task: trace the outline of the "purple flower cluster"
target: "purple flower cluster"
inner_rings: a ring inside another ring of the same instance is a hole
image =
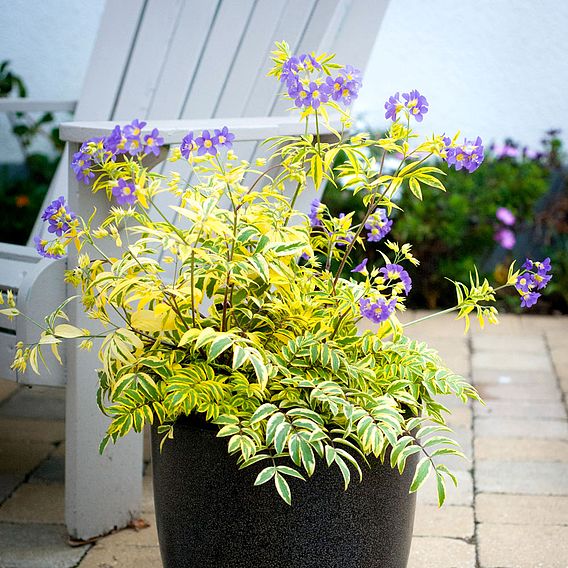
[[[361,72],[353,66],[348,65],[341,69],[338,77],[322,76],[322,66],[312,55],[303,54],[299,56],[293,56],[283,64],[280,80],[286,84],[288,96],[293,99],[295,104],[298,108],[307,107],[317,109],[323,104],[327,103],[330,99],[348,106],[357,98],[361,84]]]
[[[362,298],[359,302],[360,311],[361,315],[375,323],[381,323],[387,320],[391,316],[395,309],[397,301],[397,298],[395,297],[388,301],[384,298],[381,297],[373,301],[368,298]]]
[[[49,241],[42,239],[38,236],[34,236],[34,241],[36,250],[42,257],[52,259],[58,259],[63,257],[64,251],[62,245],[57,241]]]
[[[407,271],[401,266],[397,264],[387,264],[379,270],[379,272],[387,282],[393,281],[400,280],[404,288],[405,295],[408,295],[412,287],[411,279]]]
[[[323,214],[326,208],[324,204],[322,204],[320,200],[314,199],[311,203],[311,207],[308,216],[312,227],[317,227],[322,225]]]
[[[544,289],[550,281],[552,277],[551,271],[551,265],[550,258],[547,258],[541,262],[527,259],[523,265],[525,271],[517,277],[515,286],[521,297],[521,307],[531,308],[538,300],[541,294],[535,291]]]
[[[499,207],[496,212],[496,218],[504,225],[498,228],[494,235],[494,240],[502,247],[510,251],[516,244],[516,240],[515,233],[509,228],[515,224],[516,219],[513,213],[505,207]]]
[[[209,155],[216,156],[220,148],[231,149],[236,135],[230,132],[226,125],[221,129],[215,129],[212,137],[209,130],[202,131],[201,135],[196,137],[193,132],[189,132],[182,140],[180,147],[181,154],[185,159],[189,159],[191,153],[197,149],[197,156]]]
[[[418,122],[422,122],[424,116],[428,111],[429,104],[425,96],[421,95],[418,90],[413,90],[408,93],[402,93],[402,102],[398,91],[385,102],[384,107],[386,109],[385,118],[390,119],[394,122],[398,119],[398,114],[403,110],[407,116],[415,118]]]
[[[160,147],[164,144],[164,140],[160,135],[158,129],[153,129],[150,134],[143,136],[142,131],[147,123],[136,119],[122,128],[117,124],[108,137],[95,137],[84,142],[78,152],[74,154],[71,166],[78,180],[88,184],[95,175],[92,169],[94,165],[103,163],[108,160],[115,161],[117,156],[128,153],[132,156],[150,154],[159,155]]]
[[[481,138],[478,136],[475,141],[464,140],[464,144],[460,146],[453,146],[450,138],[444,137],[445,148],[442,154],[449,166],[454,166],[456,170],[466,169],[470,174],[480,166],[484,159],[484,149]]]
[[[365,224],[365,227],[368,231],[367,237],[369,242],[377,242],[381,240],[390,232],[393,222],[393,221],[388,218],[385,210],[378,208],[373,214],[369,216]]]
[[[64,197],[61,196],[50,204],[42,214],[42,220],[48,222],[48,232],[60,237],[70,231],[75,222],[76,217],[75,213],[67,210]]]
[[[77,224],[76,214],[68,210],[63,195],[50,203],[43,213],[41,217],[43,221],[48,223],[48,232],[58,237],[69,237]],[[36,236],[34,240],[37,252],[42,256],[46,258],[61,258],[64,253],[64,249],[63,244],[56,239],[48,241]]]

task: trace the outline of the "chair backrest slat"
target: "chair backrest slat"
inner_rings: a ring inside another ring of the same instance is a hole
[[[75,120],[108,120],[112,115],[117,100],[122,90],[124,74],[127,68],[132,48],[136,41],[139,28],[144,17],[146,0],[122,0],[118,2],[108,2],[105,7],[96,39],[91,56],[82,90],[74,116]]]
[[[117,103],[112,114],[112,118],[120,122],[130,120],[135,117],[146,119],[166,57],[169,51],[171,40],[184,4],[184,0],[148,0],[145,11],[129,61]],[[178,81],[172,83],[171,88],[176,89],[180,86],[177,82],[184,79],[178,75]],[[176,118],[172,115],[164,118]]]
[[[155,119],[173,119],[181,117],[183,107],[194,78],[203,51],[206,45],[212,25],[217,13],[220,4],[220,0],[210,0],[206,2],[185,2],[172,38],[166,58],[157,82],[153,100],[148,111],[148,118]]]
[[[218,98],[223,89],[244,32],[245,32],[255,4],[254,0],[241,0],[237,2],[222,1],[209,33],[206,46],[202,53],[196,73],[181,113],[181,117],[186,119],[212,117],[214,113]]]

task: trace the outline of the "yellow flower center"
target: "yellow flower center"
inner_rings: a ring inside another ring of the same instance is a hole
[[[318,90],[314,90],[312,94],[312,97],[315,98],[319,98],[320,94],[319,96],[319,92]]]
[[[219,137],[219,143],[221,144],[225,143],[226,139],[225,136],[221,135]]]
[[[149,147],[150,146],[154,144],[154,139],[152,137],[148,137],[146,143]]]
[[[207,148],[210,148],[212,145],[212,141],[210,139],[206,139],[204,142],[204,146]]]

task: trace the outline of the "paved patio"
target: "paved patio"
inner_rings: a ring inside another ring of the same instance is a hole
[[[435,490],[431,484],[420,493],[409,568],[568,568],[568,424],[566,418],[566,398],[568,391],[568,318],[531,316],[503,316],[500,326],[463,336],[463,324],[448,317],[425,321],[410,334],[435,346],[454,370],[472,378],[488,405],[456,406],[450,423],[472,462],[456,463],[460,486],[449,490],[447,504],[440,510],[435,504]],[[105,537],[93,545],[70,547],[63,523],[64,392],[51,389],[22,389],[0,380],[0,568],[155,568],[161,566],[157,544],[150,480],[146,475],[143,517],[150,525],[147,529],[127,529]]]

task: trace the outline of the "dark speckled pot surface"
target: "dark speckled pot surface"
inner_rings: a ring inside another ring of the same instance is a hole
[[[226,439],[216,437],[217,427],[213,431],[185,418],[175,424],[173,440],[167,440],[160,454],[157,431],[152,432],[154,491],[158,532],[164,568],[406,568],[411,543],[416,496],[408,493],[415,463],[411,457],[402,477],[385,463],[363,468],[363,480],[360,484],[355,471],[347,493],[343,489],[342,477],[335,465],[330,469],[321,461],[308,482],[288,478],[292,491],[292,506],[286,505],[277,494],[272,481],[257,488],[253,485],[256,475],[264,466],[262,462],[243,470],[237,469],[235,456],[228,456]]]

